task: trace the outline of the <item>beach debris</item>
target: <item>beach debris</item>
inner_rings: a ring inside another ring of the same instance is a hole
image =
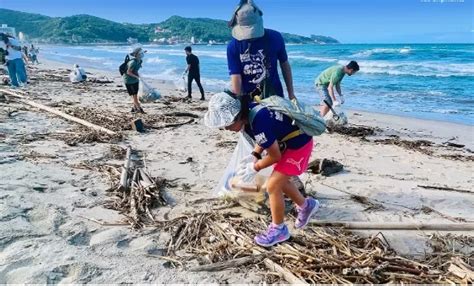
[[[422,147],[430,147],[434,145],[434,143],[430,141],[424,140],[414,140],[416,141],[403,140],[397,137],[393,137],[395,138],[379,139],[375,140],[372,142],[377,143],[389,145],[396,145],[406,149],[417,151],[428,155],[432,155],[433,151]]]
[[[449,191],[465,193],[474,194],[474,191],[467,190],[454,188],[449,187],[445,186],[440,186],[422,185],[417,185],[418,187],[426,189],[431,189],[445,191]]]
[[[165,116],[176,117],[184,117],[199,118],[199,116],[195,114],[187,112],[171,112],[169,113],[162,114]]]
[[[297,233],[288,241],[267,249],[255,245],[251,238],[257,233],[265,229],[266,223],[263,218],[243,218],[238,213],[226,212],[205,212],[185,215],[172,220],[155,223],[157,227],[172,232],[168,245],[167,255],[183,264],[190,260],[190,255],[198,260],[200,266],[190,268],[194,271],[217,271],[230,268],[247,269],[265,267],[271,272],[275,272],[275,276],[265,276],[266,283],[280,283],[284,280],[289,283],[307,284],[369,283],[465,283],[471,278],[467,275],[471,261],[470,255],[462,252],[448,243],[440,236],[432,236],[428,242],[433,244],[433,252],[421,258],[400,257],[391,247],[380,232],[370,237],[361,237],[342,228],[308,226],[304,232]],[[472,240],[462,236],[451,236],[445,239],[451,241],[456,240],[463,248],[467,244],[472,245]],[[255,260],[255,255],[261,259]],[[171,262],[176,266],[180,264]]]
[[[375,128],[366,126],[346,125],[342,126],[343,125],[335,125],[331,130],[331,131],[336,133],[353,137],[358,137],[365,138],[366,136],[370,136],[375,134],[375,132],[379,129]]]
[[[465,145],[464,144],[460,144],[451,142],[446,142],[442,143],[445,144],[445,145],[450,147],[461,148],[465,147]]]
[[[466,162],[473,162],[474,160],[474,156],[470,155],[454,154],[441,154],[440,157],[451,160]]]
[[[352,221],[348,222],[344,221],[314,221],[309,224],[321,227],[341,227],[346,229],[361,230],[423,230],[446,231],[474,231],[474,223],[467,222],[465,223],[429,223],[415,222],[411,223],[389,222],[368,222]]]
[[[127,149],[126,149],[119,145],[112,144],[110,147],[108,157],[112,159],[121,159],[125,157]]]
[[[313,174],[320,174],[327,177],[340,172],[343,171],[343,164],[340,163],[334,160],[328,159],[322,158],[324,159],[316,159],[309,163],[308,168],[309,171]]]
[[[178,127],[188,124],[194,123],[194,119],[190,119],[184,122],[176,123],[163,124],[158,126],[152,125],[147,125],[148,128],[157,129],[171,128]]]
[[[179,162],[179,164],[186,164],[194,162],[192,157],[188,157],[188,158],[185,159],[187,160]]]
[[[440,212],[429,206],[424,205],[421,207],[421,211],[426,214],[435,213],[444,218],[454,222],[466,222],[467,220],[463,218],[459,217],[453,217]]]
[[[216,143],[216,147],[223,148],[235,148],[236,144],[237,146],[237,141],[233,140],[224,140],[226,141],[221,141]]]
[[[138,118],[136,119],[134,119],[131,123],[132,129],[140,133],[141,133],[145,132],[145,128],[142,119]]]
[[[47,106],[26,99],[23,95],[7,90],[1,89],[0,91],[16,98],[20,102],[49,112],[62,117],[66,119],[80,124],[90,128],[94,130],[102,132],[111,135],[116,135],[116,132],[112,131],[108,129],[94,124],[87,121],[70,115],[63,112]]]
[[[138,163],[132,161],[132,148],[128,145],[126,152],[124,163],[120,175],[120,180],[116,179],[115,187],[109,188],[108,193],[111,199],[105,202],[105,207],[119,211],[125,216],[124,221],[129,224],[133,229],[139,229],[156,221],[151,211],[154,207],[166,205],[167,201],[163,193],[163,189],[166,185],[166,179],[162,178],[152,178],[144,169],[140,168]]]
[[[106,84],[110,83],[114,83],[114,81],[109,79],[106,77],[102,78],[89,78],[88,81],[94,83]]]
[[[118,133],[112,135],[84,128],[78,128],[73,132],[63,133],[59,133],[51,134],[51,137],[63,140],[67,145],[72,146],[76,146],[80,143],[86,144],[87,143],[105,143],[118,142],[123,139],[123,135]]]

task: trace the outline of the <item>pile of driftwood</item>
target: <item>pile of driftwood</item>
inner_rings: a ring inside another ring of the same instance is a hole
[[[131,122],[135,119],[133,114],[120,112],[114,110],[107,110],[89,107],[71,107],[64,110],[69,114],[82,119],[105,127],[115,131],[132,130]],[[157,129],[175,127],[187,124],[193,123],[198,116],[192,113],[182,112],[169,112],[171,113],[157,114],[140,114],[140,117],[144,124],[144,128]],[[181,120],[182,117],[186,119]]]
[[[75,132],[71,132],[62,134],[57,134],[53,137],[63,140],[67,144],[71,146],[75,146],[80,143],[91,143],[95,142],[100,143],[108,143],[121,141],[123,139],[123,135],[119,133],[114,134],[110,134],[104,133],[99,131],[81,127],[76,129]]]
[[[71,107],[64,108],[64,112],[70,115],[81,119],[91,123],[99,125],[114,131],[131,130],[130,122],[132,118],[124,115],[123,113],[116,110],[108,110],[100,108],[84,107],[75,106]]]
[[[183,265],[185,261],[197,260],[201,265],[188,269],[192,271],[217,271],[229,268],[241,268],[245,266],[258,269],[264,266],[269,272],[264,276],[268,283],[285,281],[292,284],[319,283],[324,284],[329,283],[455,283],[466,284],[474,279],[472,272],[473,257],[456,251],[450,243],[439,244],[439,237],[436,237],[436,247],[433,247],[434,252],[421,259],[405,258],[398,255],[393,251],[380,233],[371,237],[363,238],[341,229],[331,228],[308,227],[305,231],[297,234],[289,241],[267,249],[256,246],[252,240],[255,234],[264,230],[266,224],[261,218],[245,219],[234,213],[220,213],[210,212],[180,217],[170,221],[158,223],[156,225],[170,231],[172,235],[168,247],[169,261],[176,266]],[[464,237],[460,243],[469,243],[473,247],[473,239]],[[446,240],[458,239],[451,237]]]
[[[139,167],[137,163],[132,162],[132,150],[129,146],[126,153],[126,156],[120,177],[120,183],[115,187],[108,190],[111,200],[105,203],[105,207],[116,210],[125,216],[125,222],[129,223],[132,227],[137,229],[155,222],[151,209],[158,206],[168,204],[163,194],[163,189],[166,183],[166,179],[154,179],[143,169]]]

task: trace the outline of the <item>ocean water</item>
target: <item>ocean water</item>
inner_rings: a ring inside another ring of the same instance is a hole
[[[295,90],[297,97],[308,103],[319,104],[319,96],[314,89],[314,81],[320,72],[333,64],[344,64],[351,60],[357,60],[361,68],[360,72],[351,77],[346,76],[342,82],[342,90],[346,97],[346,107],[352,109],[452,122],[474,125],[474,44],[342,44],[338,45],[286,45],[293,72]],[[77,63],[85,67],[105,69],[116,75],[126,53],[132,51],[130,46],[102,46],[42,46],[39,57],[72,64]],[[178,88],[183,85],[181,75],[186,66],[184,46],[168,46],[146,45],[147,52],[141,72],[143,76],[173,81]],[[193,46],[193,52],[200,57],[202,82],[206,90],[219,91],[229,87],[229,78],[226,59],[226,46]]]

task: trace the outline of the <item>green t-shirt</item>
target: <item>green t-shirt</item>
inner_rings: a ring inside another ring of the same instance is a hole
[[[136,59],[131,59],[127,64],[129,69],[135,74],[138,74],[138,70],[141,68],[141,64],[142,62]],[[139,82],[139,80],[137,78],[129,76],[126,71],[126,73],[123,74],[124,83],[127,84],[134,84]]]
[[[318,77],[315,82],[316,85],[328,86],[331,82],[335,85],[339,84],[343,78],[345,74],[343,65],[336,65],[331,67],[330,67],[323,71]]]

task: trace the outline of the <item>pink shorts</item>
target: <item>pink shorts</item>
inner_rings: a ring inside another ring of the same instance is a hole
[[[301,174],[306,171],[313,148],[313,138],[306,144],[297,150],[288,149],[283,152],[281,160],[274,165],[274,170],[279,172],[285,175],[292,176],[302,175]]]

